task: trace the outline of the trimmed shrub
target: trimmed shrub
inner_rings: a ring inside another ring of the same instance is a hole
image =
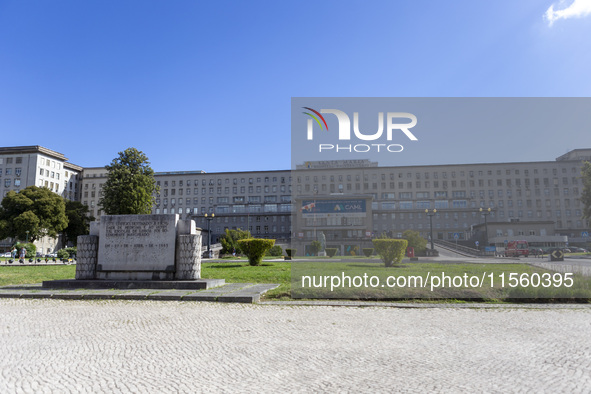
[[[275,243],[275,239],[257,239],[251,238],[249,239],[238,240],[238,243],[243,253],[248,257],[249,263],[252,266],[256,266],[260,265],[265,254]]]
[[[330,257],[334,257],[336,254],[338,249],[336,248],[326,248],[325,250],[329,258]]]
[[[374,252],[374,248],[363,248],[363,252],[365,256],[369,258],[373,253]]]
[[[60,249],[57,253],[57,257],[61,259],[68,259],[70,255],[66,250],[67,249]]]
[[[296,253],[297,250],[293,248],[286,248],[286,253],[288,257],[295,257]]]
[[[282,247],[278,245],[274,245],[274,246],[270,248],[267,252],[267,255],[270,256],[274,256],[276,257],[281,256],[283,255],[283,251]]]
[[[396,263],[400,263],[404,257],[405,253],[408,243],[408,241],[404,239],[373,239],[372,242],[378,255],[379,255],[386,267],[392,267]]]

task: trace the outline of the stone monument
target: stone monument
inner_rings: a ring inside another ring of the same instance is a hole
[[[179,220],[179,215],[172,214],[162,215],[102,215],[99,222],[91,222],[90,235],[78,236],[78,247],[76,273],[76,280],[49,282],[54,286],[62,283],[64,287],[118,287],[137,288],[141,287],[154,288],[205,288],[224,284],[225,280],[201,280],[201,229],[196,228],[194,220]]]

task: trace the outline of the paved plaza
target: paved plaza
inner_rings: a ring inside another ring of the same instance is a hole
[[[101,392],[472,392],[591,392],[591,307],[578,305],[564,307],[414,308],[265,305],[153,301],[24,299],[0,299],[0,393]]]

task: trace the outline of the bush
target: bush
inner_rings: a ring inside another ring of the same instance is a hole
[[[312,241],[309,249],[311,254],[313,255],[317,255],[319,251],[320,251],[322,246],[320,242],[318,241]]]
[[[267,252],[267,255],[270,256],[277,256],[275,257],[281,256],[283,255],[283,251],[282,247],[278,245],[274,245],[274,246],[270,248]]]
[[[13,246],[17,248],[17,254],[16,258],[18,259],[20,255],[20,251],[23,246],[26,250],[26,258],[35,258],[36,256],[36,246],[32,243],[18,243]]]
[[[336,248],[326,248],[325,250],[328,256],[329,257],[333,257],[335,256],[338,249]]]
[[[374,248],[363,248],[363,252],[366,257],[370,257],[373,253],[374,252]]]
[[[396,263],[400,263],[404,257],[405,253],[408,243],[408,241],[404,239],[373,239],[372,242],[378,255],[380,256],[386,267],[392,267]]]
[[[423,254],[426,249],[428,241],[424,238],[420,236],[419,232],[411,230],[407,230],[402,234],[402,238],[407,239],[408,243],[407,247],[413,247],[416,255]]]
[[[69,255],[70,257],[74,257],[77,253],[77,247],[68,247],[64,249]]]
[[[242,253],[239,245],[238,240],[245,239],[249,239],[252,237],[249,231],[244,230],[240,229],[234,230],[226,229],[225,234],[220,237],[220,242],[222,245],[222,254],[228,254],[232,255],[234,251],[238,254]]]
[[[66,250],[67,249],[60,249],[57,253],[57,257],[61,259],[68,259],[70,255]]]
[[[238,244],[243,253],[247,256],[249,260],[249,264],[252,266],[258,266],[262,261],[263,257],[267,251],[274,245],[275,241],[274,239],[257,239],[252,238],[246,239],[238,240]]]
[[[290,248],[286,248],[286,253],[288,257],[295,257],[296,253],[296,249]]]

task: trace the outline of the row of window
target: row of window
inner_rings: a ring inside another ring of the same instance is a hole
[[[15,164],[19,164],[22,163],[22,157],[20,156],[18,157],[13,158],[11,157],[0,157],[0,164],[11,164],[14,162]]]
[[[526,177],[530,176],[530,171],[527,169],[522,170],[518,169],[504,169],[506,170],[497,169],[496,171],[490,170],[466,171],[462,170],[457,172],[453,171],[450,172],[451,178],[456,178],[456,174],[459,174],[459,177],[466,177],[466,172],[470,178],[476,175],[479,177],[488,176],[502,176],[504,171],[504,175],[519,175],[523,174]],[[312,179],[314,182],[331,180],[331,182],[347,180],[352,181],[354,176],[356,182],[361,180],[361,174],[353,175],[331,175],[311,176],[307,175],[303,177],[298,175],[297,179],[297,183],[302,183],[302,177],[307,183]],[[385,181],[388,177],[391,180],[403,178],[405,173],[401,172],[396,174],[392,173],[388,174],[383,173],[363,174],[363,180],[367,182],[370,178],[374,180],[380,179]],[[439,179],[439,172],[414,172],[415,179]],[[541,172],[545,175],[552,173],[555,177],[559,174],[568,174],[567,168],[563,167],[560,171],[556,168],[549,169],[544,167]],[[580,169],[575,167],[571,167],[570,174],[580,174]],[[414,178],[412,172],[406,172],[406,179]],[[448,172],[444,170],[441,174],[441,178],[446,179]],[[539,169],[533,169],[533,175],[539,174]]]
[[[497,207],[502,208],[505,206],[505,200],[489,201],[487,206],[485,200],[481,200],[477,205],[477,201],[457,200],[451,200],[451,205],[449,200],[444,200],[426,201],[421,200],[417,201],[380,202],[372,202],[372,209],[376,210],[380,209],[387,210],[406,209],[421,209],[421,210],[434,208],[438,209],[457,208],[493,208]],[[516,200],[516,206],[521,207],[534,208],[542,208],[542,199],[535,200],[535,205],[533,200],[525,200]],[[560,207],[563,205],[568,209],[571,205],[571,199],[561,200],[557,198],[554,202],[555,207]],[[552,200],[546,198],[543,205],[547,208],[552,207]],[[514,201],[510,199],[506,201],[508,207],[514,207]],[[581,204],[579,199],[574,199],[574,206],[578,208]]]
[[[377,182],[371,183],[371,189],[375,190],[382,189],[397,189],[401,190],[408,189],[422,189],[420,188],[430,189],[430,187],[447,189],[448,187],[455,188],[466,188],[467,183],[470,188],[483,187],[495,187],[494,182],[490,179],[486,186],[483,180],[479,180],[477,185],[475,181],[460,181],[459,186],[456,181],[451,181],[449,184],[446,180],[442,182],[436,181],[431,182],[427,181],[405,182],[390,182],[389,185],[383,181],[379,186]],[[330,190],[332,193],[337,189],[342,192],[344,190],[350,191],[353,190],[370,190],[370,183],[362,183],[349,184],[327,184],[315,185],[305,184],[303,188],[299,184],[297,188],[298,192],[322,191]],[[524,187],[527,189],[532,188],[529,182],[522,183],[518,182],[513,183],[508,180],[505,187],[514,188],[519,188]],[[562,186],[576,185],[580,184],[578,178],[572,178],[571,183],[567,178],[563,178]],[[560,187],[560,183],[556,177],[554,182],[544,182],[543,186],[547,188],[552,187]],[[497,180],[496,187],[503,187],[503,180]],[[542,186],[538,183],[534,183],[534,187]]]
[[[393,230],[413,230],[430,229],[430,225],[423,223],[399,223],[393,222],[386,224],[374,224],[373,229],[374,234],[378,234],[382,232],[387,232]],[[534,235],[544,236],[548,234],[545,229],[541,229],[538,233],[534,230],[527,230],[529,231],[520,230],[514,231],[509,229],[505,231],[498,230],[494,236],[498,237]],[[433,229],[463,229],[468,230],[471,226],[466,222],[453,224],[447,223],[433,223]],[[581,228],[583,222],[579,220],[575,222],[571,221],[565,221],[566,228],[573,228],[574,223],[575,228]],[[460,240],[464,239],[464,232],[449,233],[453,235],[448,240],[455,240],[454,234],[458,234]],[[557,221],[556,224],[557,228],[563,228],[563,221]],[[427,232],[424,236],[426,239],[429,235]]]
[[[274,185],[272,186],[263,186],[265,187],[257,186],[248,186],[248,193],[275,193],[278,191],[284,193],[291,192],[291,186],[287,185],[278,186]],[[171,195],[183,195],[184,192],[187,196],[191,194],[191,188],[187,188],[185,189],[164,189],[160,190],[158,194],[166,196]],[[238,187],[232,187],[233,194],[242,193],[246,193],[246,186],[241,186],[239,190]],[[217,187],[217,191],[214,187],[209,187],[209,194],[215,194],[213,193],[222,194],[222,187]],[[230,194],[230,187],[225,187],[223,191],[226,195]],[[207,194],[208,190],[207,188],[201,188],[201,194],[203,195]],[[193,188],[193,194],[198,195],[199,193],[199,188]]]
[[[199,185],[199,180],[191,180],[189,179],[184,182],[183,180],[171,180],[170,182],[167,180],[162,181],[158,180],[156,185],[158,186],[168,187],[170,184],[173,188],[178,184],[179,187],[188,186],[192,185],[197,186]],[[274,176],[274,177],[256,177],[256,183],[261,183],[264,179],[264,183],[277,183],[279,179],[282,184],[291,182],[291,177],[284,177],[286,176],[279,177]],[[211,186],[215,185],[230,184],[230,178],[225,178],[222,182],[222,178],[218,178],[217,180],[211,179],[208,180],[204,179],[201,180],[201,185],[204,186],[210,185]],[[232,184],[237,185],[240,183],[246,183],[246,178],[232,178]],[[255,184],[255,178],[249,178],[248,181],[249,184]]]
[[[54,179],[60,179],[60,173],[58,172],[50,171],[46,169],[40,168],[39,171],[39,175]]]
[[[43,165],[52,168],[60,170],[61,168],[61,163],[57,162],[56,161],[44,158],[40,158],[40,165]]]

